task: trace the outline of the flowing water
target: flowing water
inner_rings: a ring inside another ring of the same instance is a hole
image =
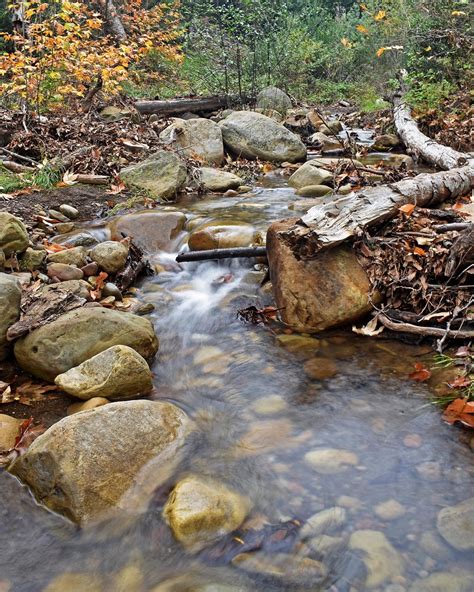
[[[254,554],[262,565],[253,573],[231,563],[235,548],[251,534],[241,532],[224,547],[214,546],[214,552],[185,553],[161,519],[164,494],[158,491],[146,513],[132,518],[117,516],[105,524],[80,531],[35,504],[26,490],[6,474],[0,474],[2,502],[0,533],[0,591],[7,590],[37,592],[56,580],[48,591],[197,591],[218,592],[326,590],[339,592],[427,590],[471,591],[469,575],[473,555],[450,547],[435,529],[438,511],[473,496],[474,468],[467,433],[442,424],[439,410],[430,405],[430,388],[407,379],[415,362],[429,359],[426,348],[404,345],[395,341],[365,339],[343,330],[311,338],[246,324],[237,318],[237,310],[251,305],[260,308],[273,302],[268,288],[259,286],[264,272],[250,261],[211,262],[175,265],[176,252],[156,254],[151,263],[162,265],[160,274],[143,280],[137,296],[156,307],[151,317],[160,338],[160,351],[153,366],[157,398],[167,398],[181,407],[195,420],[199,435],[192,442],[181,470],[225,483],[251,498],[252,533],[266,533]],[[277,175],[249,196],[188,198],[175,207],[187,215],[188,225],[207,220],[250,222],[263,232],[271,221],[295,214],[299,201]],[[321,530],[305,537],[298,526],[317,512],[334,508]],[[457,587],[416,588],[421,582],[446,577],[456,578]],[[328,574],[321,580],[302,559],[307,557],[325,562]],[[177,238],[175,251],[186,248],[186,231]],[[275,563],[269,576],[267,558]],[[103,227],[91,230],[105,236]]]

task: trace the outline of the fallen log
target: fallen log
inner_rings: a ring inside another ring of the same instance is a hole
[[[463,166],[468,163],[469,157],[446,146],[439,144],[422,133],[418,128],[417,122],[413,119],[410,108],[403,100],[403,95],[400,90],[393,98],[393,113],[395,126],[398,134],[406,146],[417,159],[421,156],[427,162],[435,165],[441,169],[447,170]]]
[[[266,257],[267,254],[266,247],[241,247],[237,248],[231,248],[217,249],[198,251],[192,251],[179,254],[176,258],[177,263],[187,262],[191,262],[209,260],[217,260],[231,258],[241,258]]]
[[[240,102],[248,102],[247,98],[241,98],[225,96],[214,96],[210,97],[186,98],[166,100],[155,100],[137,101],[134,106],[140,113],[146,115],[155,114],[172,116],[181,114],[187,112],[207,112],[228,107],[231,103]]]
[[[474,164],[451,170],[433,174],[421,174],[414,178],[408,178],[393,184],[365,189],[347,195],[326,200],[310,209],[295,225],[282,233],[282,237],[298,258],[311,259],[320,251],[337,245],[360,234],[364,229],[381,223],[397,215],[401,206],[408,204],[419,206],[431,206],[442,202],[450,198],[455,198],[469,193],[474,186]]]

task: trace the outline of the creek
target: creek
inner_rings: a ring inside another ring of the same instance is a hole
[[[331,520],[324,532],[334,538],[332,549],[321,548],[329,541],[319,538],[311,555],[323,560],[329,575],[320,583],[303,572],[292,577],[246,572],[225,559],[185,553],[161,519],[162,498],[158,491],[147,513],[130,518],[117,516],[105,523],[80,530],[35,503],[26,489],[6,473],[0,473],[1,512],[0,535],[0,581],[11,582],[13,592],[37,592],[49,586],[48,591],[196,591],[217,592],[326,590],[341,592],[425,590],[420,584],[437,573],[439,578],[457,576],[459,587],[433,587],[426,590],[470,590],[468,571],[472,568],[472,554],[452,548],[437,532],[436,517],[444,507],[456,505],[472,495],[474,472],[467,433],[442,423],[439,409],[432,405],[430,385],[415,383],[407,377],[416,362],[432,360],[427,348],[385,339],[360,338],[346,329],[310,337],[243,323],[236,315],[239,308],[272,305],[271,291],[259,285],[265,272],[251,261],[226,261],[175,265],[176,252],[186,247],[187,230],[176,238],[174,252],[153,254],[151,263],[162,267],[161,273],[141,280],[137,296],[156,307],[151,316],[160,339],[160,350],[153,366],[155,389],[153,397],[169,399],[186,411],[197,423],[199,436],[188,451],[183,470],[230,484],[250,498],[253,504],[251,516],[257,530],[264,525],[301,524],[318,511],[339,507],[344,518]],[[251,194],[237,197],[187,197],[168,209],[184,212],[190,225],[198,219],[250,223],[263,232],[273,220],[301,214],[301,199],[275,174]],[[308,543],[298,538],[272,548],[272,554],[285,553],[294,558],[308,556]],[[108,233],[102,221],[84,226],[102,237]]]

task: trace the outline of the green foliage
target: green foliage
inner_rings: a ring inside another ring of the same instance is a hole
[[[406,96],[408,103],[413,107],[419,111],[424,111],[438,108],[442,102],[452,94],[455,89],[454,84],[446,80],[434,81],[430,75],[423,74],[419,74],[413,77],[410,85],[410,89]]]
[[[26,186],[25,182],[20,176],[13,173],[9,171],[4,167],[0,163],[0,193],[11,193]]]

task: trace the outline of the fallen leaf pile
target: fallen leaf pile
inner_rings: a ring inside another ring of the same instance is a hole
[[[369,229],[361,239],[354,244],[359,260],[367,272],[373,287],[373,297],[377,292],[381,297],[383,311],[394,311],[411,317],[401,319],[410,322],[442,326],[448,321],[455,322],[452,328],[459,327],[461,323],[472,321],[472,297],[473,269],[467,248],[460,249],[460,258],[456,259],[456,243],[462,232],[452,230],[440,233],[436,227],[443,224],[464,222],[465,218],[455,208],[447,211],[423,209],[407,204],[400,208],[399,215],[387,223],[382,229],[376,230]]]

